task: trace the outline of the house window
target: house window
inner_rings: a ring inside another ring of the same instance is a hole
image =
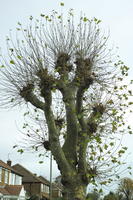
[[[0,166],[0,182],[2,182],[2,168]]]
[[[49,193],[49,188],[46,184],[45,186],[45,192],[48,193]]]
[[[11,180],[10,184],[13,185],[14,185],[15,181],[15,174],[11,173]]]
[[[59,197],[62,197],[62,193],[59,189]]]
[[[15,176],[15,185],[21,185],[22,179],[20,176],[16,175]]]
[[[49,193],[49,186],[45,185],[46,184],[41,184],[41,192]]]
[[[43,184],[41,184],[41,191],[42,193],[44,189],[43,188]]]
[[[8,183],[8,172],[9,171],[5,170],[5,183]]]

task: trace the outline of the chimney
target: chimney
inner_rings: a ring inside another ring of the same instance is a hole
[[[11,166],[12,162],[11,160],[7,160],[7,165]]]

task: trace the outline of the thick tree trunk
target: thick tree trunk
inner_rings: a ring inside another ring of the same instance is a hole
[[[75,178],[76,180],[73,179],[73,177],[72,177],[71,182],[69,178],[69,183],[68,181],[67,183],[68,179],[67,180],[63,179],[62,182],[64,187],[62,188],[64,188],[63,193],[63,200],[85,200],[86,198],[86,191],[87,185],[82,182],[79,178]]]
[[[86,187],[82,185],[76,185],[78,186],[74,186],[76,187],[74,188],[69,187],[71,188],[65,188],[63,195],[63,200],[85,200],[86,198]]]

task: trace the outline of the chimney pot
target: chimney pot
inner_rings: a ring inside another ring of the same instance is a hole
[[[12,163],[11,160],[7,160],[7,163],[10,167]]]

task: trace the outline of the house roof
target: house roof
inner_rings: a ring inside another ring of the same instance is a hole
[[[2,167],[7,169],[12,170],[10,166],[1,160],[0,161],[0,167]]]
[[[37,177],[42,180],[42,182],[49,186],[50,186],[50,182],[45,178],[42,176]]]
[[[3,195],[10,195],[19,196],[20,193],[23,186],[21,185],[7,185],[3,188],[0,188],[0,193]]]
[[[10,170],[14,173],[19,175],[22,176],[22,174],[20,173],[12,167],[10,166],[6,163],[1,160],[0,161],[0,167]]]
[[[23,175],[23,179],[22,182],[25,183],[40,183],[47,184],[48,186],[48,184],[45,178],[43,179],[39,177],[38,177],[34,174],[21,165],[19,164],[17,164],[13,166],[14,169],[18,171]]]
[[[10,194],[10,195],[14,195],[18,196],[20,193],[23,186],[21,185],[6,185],[5,188]]]
[[[51,184],[53,185],[52,186],[53,190],[62,190],[63,188],[63,186],[62,185],[55,182]]]
[[[0,188],[0,193],[3,195],[10,195],[10,193],[4,188]]]

